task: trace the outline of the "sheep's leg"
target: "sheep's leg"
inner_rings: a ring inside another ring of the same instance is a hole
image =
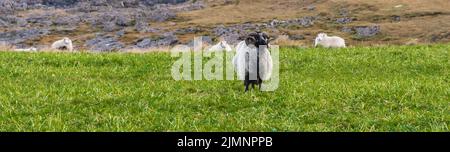
[[[258,83],[259,89],[261,92],[262,81],[259,77],[258,79]]]
[[[245,64],[246,68],[245,73],[245,78],[244,83],[245,87],[245,91],[246,93],[249,89],[250,82],[249,77],[249,66],[248,68],[249,64],[249,55],[247,52],[245,57],[246,57],[245,61],[246,59]]]
[[[249,85],[248,81],[246,81],[245,86],[245,91],[246,93],[249,89]]]
[[[249,85],[250,83],[249,79],[249,75],[247,71],[246,74],[244,82],[245,87],[245,91],[246,93],[249,89]]]

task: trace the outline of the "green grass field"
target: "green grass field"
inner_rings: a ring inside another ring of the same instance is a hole
[[[264,92],[254,91],[244,94],[242,81],[176,81],[171,78],[171,66],[178,58],[173,58],[167,53],[134,54],[36,53],[0,52],[0,131],[270,131],[449,131],[450,119],[450,45],[433,45],[433,46],[369,47],[330,50],[318,49],[282,48],[280,52],[280,87],[274,92]]]

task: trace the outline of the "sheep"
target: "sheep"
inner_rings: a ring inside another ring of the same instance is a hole
[[[21,52],[36,52],[37,50],[37,48],[33,47],[29,48],[23,49],[14,49],[14,51]]]
[[[51,46],[52,49],[60,50],[64,50],[73,51],[73,47],[72,42],[69,38],[65,37],[62,39],[54,42]]]
[[[232,50],[231,46],[225,41],[222,41],[217,44],[211,47],[206,51],[208,52],[223,51],[224,51],[224,50],[228,52],[231,52]]]
[[[249,89],[250,84],[254,90],[255,85],[258,85],[260,90],[261,90],[262,81],[267,80],[271,77],[272,69],[273,65],[271,56],[268,50],[269,44],[269,38],[265,33],[259,32],[249,34],[247,38],[239,43],[236,48],[237,52],[233,59],[232,63],[237,73],[239,79],[244,81],[245,89],[246,93]]]
[[[330,37],[326,35],[328,34],[323,33],[319,33],[315,40],[315,44],[314,45],[315,47],[320,46],[322,46],[326,48],[344,48],[346,47],[345,40],[342,38],[336,36],[332,36]]]

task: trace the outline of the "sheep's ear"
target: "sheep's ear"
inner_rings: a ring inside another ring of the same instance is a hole
[[[251,44],[256,46],[256,39],[254,37],[250,36],[246,38],[245,41],[245,42],[247,46],[251,45]]]

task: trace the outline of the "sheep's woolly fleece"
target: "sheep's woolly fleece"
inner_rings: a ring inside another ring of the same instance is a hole
[[[256,53],[258,52],[257,48],[253,46],[247,46],[244,40],[237,45],[236,50],[237,52],[232,62],[237,73],[238,79],[241,80],[245,80],[245,75],[246,71],[248,71],[250,76],[256,76],[257,71],[256,66],[257,68],[257,61],[256,57],[257,57]],[[272,63],[272,59],[270,53],[267,48],[262,48],[260,54],[259,67],[260,67],[259,71],[260,77],[262,80],[266,80],[270,79],[273,66]]]

